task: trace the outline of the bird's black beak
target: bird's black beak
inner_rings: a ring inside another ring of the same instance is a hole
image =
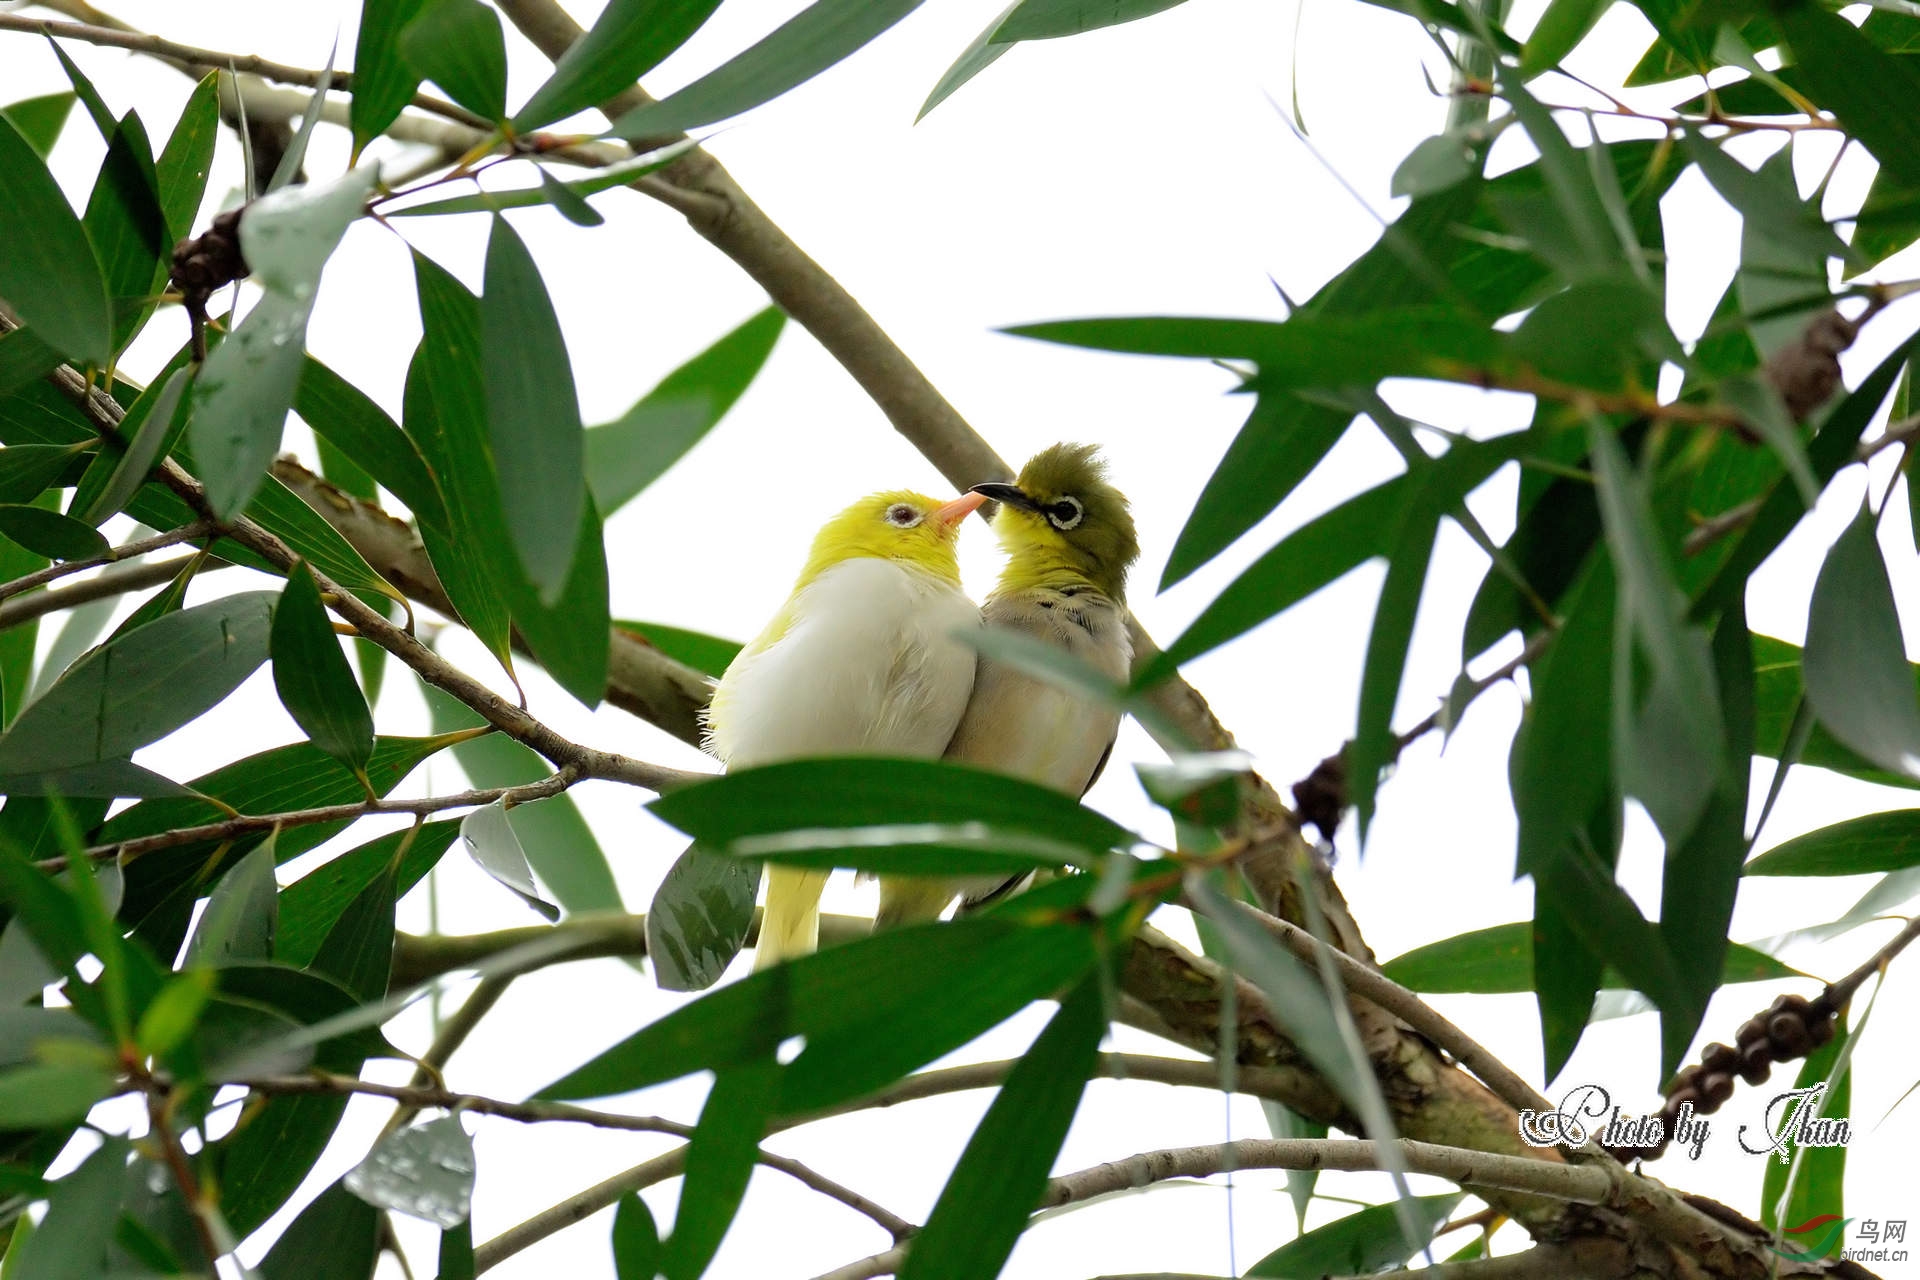
[[[972,486],[968,492],[983,495],[989,499],[1030,512],[1039,512],[1042,505],[1012,482],[988,482]]]

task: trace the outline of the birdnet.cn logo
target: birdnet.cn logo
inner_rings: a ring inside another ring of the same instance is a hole
[[[1809,1262],[1837,1256],[1848,1261],[1888,1263],[1909,1261],[1909,1252],[1904,1245],[1909,1221],[1903,1219],[1880,1221],[1873,1218],[1859,1219],[1851,1244],[1846,1243],[1847,1227],[1857,1220],[1834,1214],[1821,1214],[1796,1225],[1780,1229],[1778,1242],[1769,1246],[1774,1253],[1792,1262]]]

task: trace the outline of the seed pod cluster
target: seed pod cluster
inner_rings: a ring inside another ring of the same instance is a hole
[[[1736,1076],[1751,1086],[1766,1082],[1773,1064],[1803,1058],[1831,1040],[1836,1030],[1836,1010],[1825,994],[1810,1001],[1799,995],[1781,995],[1768,1008],[1740,1025],[1733,1046],[1713,1042],[1703,1050],[1700,1062],[1682,1069],[1673,1079],[1658,1117],[1662,1123],[1662,1139],[1649,1147],[1607,1147],[1620,1160],[1659,1158],[1670,1141],[1683,1105],[1690,1104],[1695,1115],[1713,1114],[1733,1096]]]
[[[245,206],[217,215],[202,236],[183,239],[176,244],[172,256],[172,282],[180,291],[193,327],[195,359],[205,359],[204,326],[207,318],[206,305],[215,291],[250,274],[240,243],[239,224]]]

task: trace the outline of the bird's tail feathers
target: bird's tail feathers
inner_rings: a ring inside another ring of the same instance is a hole
[[[767,869],[768,885],[766,903],[755,953],[754,970],[759,971],[789,958],[811,953],[817,949],[820,899],[830,873],[822,870],[808,870],[774,866]]]

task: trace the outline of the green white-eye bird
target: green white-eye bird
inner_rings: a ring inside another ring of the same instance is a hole
[[[717,686],[705,716],[710,749],[731,769],[808,756],[851,753],[936,758],[948,744],[968,701],[975,677],[976,652],[955,635],[980,625],[980,611],[961,589],[955,547],[959,524],[988,498],[973,492],[945,504],[914,492],[894,491],[867,496],[832,519],[819,531],[791,596],[760,634],[734,658]],[[819,900],[829,872],[770,865],[755,969],[817,947]]]
[[[1139,548],[1126,498],[1108,480],[1095,446],[1062,443],[1041,451],[1027,462],[1014,482],[977,484],[970,492],[1001,503],[992,525],[1009,557],[998,583],[981,610],[985,625],[1023,632],[1057,646],[1116,681],[1127,679],[1132,653],[1124,605],[1125,580]],[[1026,779],[1080,798],[1099,776],[1118,732],[1118,711],[981,656],[967,708],[945,752],[945,758]],[[956,894],[975,901],[1003,887],[1002,880],[955,881],[930,879],[882,879],[877,928],[938,916]]]

